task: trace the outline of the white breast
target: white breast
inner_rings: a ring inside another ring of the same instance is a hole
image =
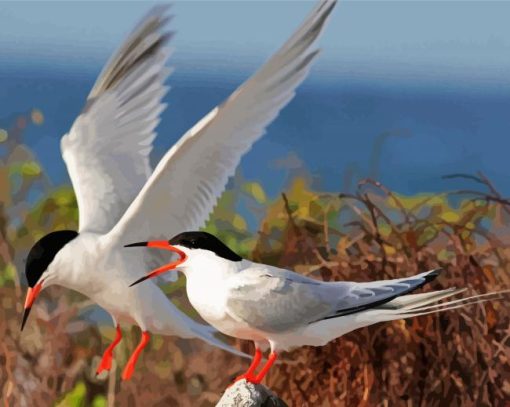
[[[193,250],[193,253],[187,261],[182,269],[186,276],[187,281],[186,285],[188,297],[191,303],[204,320],[224,334],[248,340],[260,340],[264,338],[260,334],[243,322],[235,319],[228,313],[227,305],[229,285],[225,282],[242,269],[242,263],[222,259],[210,252],[205,252],[201,254],[197,254],[197,250]]]
[[[205,320],[218,329],[222,330],[218,325],[227,317],[226,312],[227,291],[224,282],[231,275],[237,272],[237,268],[235,263],[221,258],[209,251],[194,249],[181,269],[186,276],[186,287],[188,296],[190,301],[193,306]]]
[[[212,324],[221,321],[225,316],[226,295],[225,286],[222,282],[222,271],[215,267],[209,267],[205,266],[194,272],[186,273],[186,281],[187,293],[190,301],[193,306],[205,320]]]

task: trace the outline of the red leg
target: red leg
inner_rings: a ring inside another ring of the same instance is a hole
[[[255,354],[251,363],[248,369],[244,374],[239,376],[235,378],[234,382],[245,379],[249,381],[255,377],[253,375],[260,362],[262,358],[262,353],[260,349],[256,348],[255,350]]]
[[[251,382],[255,384],[259,384],[263,379],[277,358],[277,356],[276,352],[271,352],[270,356],[269,356],[268,360],[261,370],[258,375],[253,378],[253,380],[248,380]]]
[[[118,344],[122,338],[122,334],[119,324],[116,327],[116,335],[113,341],[107,348],[104,353],[100,363],[96,371],[96,375],[98,375],[103,371],[110,371],[113,358],[113,350]]]
[[[142,332],[142,337],[137,347],[131,356],[122,374],[122,380],[129,380],[133,374],[136,364],[141,352],[146,346],[150,340],[150,336],[148,332]]]

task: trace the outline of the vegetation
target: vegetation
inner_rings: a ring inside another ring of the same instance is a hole
[[[447,271],[433,285],[434,289],[452,286],[466,286],[472,294],[510,288],[510,252],[508,248],[510,204],[482,174],[450,176],[452,186],[460,178],[469,178],[475,189],[405,197],[372,180],[360,181],[354,194],[314,191],[303,177],[295,177],[283,193],[275,199],[268,198],[260,184],[236,177],[220,200],[206,227],[243,255],[259,261],[289,268],[325,280],[364,280],[401,277],[441,266]],[[0,336],[0,389],[5,406],[135,406],[206,406],[213,405],[231,379],[246,369],[248,362],[195,341],[155,336],[142,358],[133,380],[121,383],[116,365],[109,375],[95,377],[95,369],[101,354],[115,333],[108,320],[90,316],[98,309],[86,298],[63,288],[53,287],[42,294],[22,335],[18,332],[24,294],[24,259],[33,242],[49,231],[77,226],[77,208],[71,187],[53,187],[23,140],[23,128],[44,121],[40,111],[16,117],[13,124],[0,133]],[[270,372],[266,383],[283,399],[294,406],[415,405],[445,405],[482,406],[503,405],[510,397],[510,313],[507,299],[451,312],[373,326],[355,331],[321,348],[306,348],[294,351]],[[140,334],[133,328],[115,352],[117,363],[123,367]],[[166,288],[174,300],[189,310],[180,282]],[[251,351],[251,344],[236,343],[242,350]]]

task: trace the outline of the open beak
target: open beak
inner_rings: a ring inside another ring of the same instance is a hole
[[[126,245],[123,247],[134,247],[143,246],[153,248],[157,248],[171,251],[176,253],[181,257],[176,261],[168,264],[154,270],[145,276],[139,279],[130,285],[131,287],[137,284],[146,280],[157,276],[174,269],[181,264],[187,259],[187,255],[182,251],[175,247],[169,244],[168,241],[149,241],[147,242],[140,242]]]
[[[24,327],[30,313],[32,306],[40,292],[42,288],[42,282],[40,282],[33,287],[29,287],[27,293],[25,301],[24,310],[21,326],[21,331],[22,331]]]

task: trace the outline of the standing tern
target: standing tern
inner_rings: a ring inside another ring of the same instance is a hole
[[[152,241],[130,244],[125,247],[142,246],[169,250],[179,254],[179,260],[162,267],[135,281],[132,286],[172,269],[185,273],[187,294],[192,305],[205,320],[224,334],[255,342],[255,353],[252,363],[245,374],[236,378],[259,384],[276,359],[279,352],[306,345],[321,346],[353,330],[380,322],[402,319],[436,312],[449,310],[484,301],[508,291],[502,291],[439,303],[439,301],[466,290],[453,288],[418,294],[409,294],[436,278],[442,270],[438,269],[405,278],[367,282],[324,282],[300,275],[292,271],[249,261],[239,256],[214,236],[205,232],[184,232],[167,241]],[[258,374],[254,374],[262,358],[262,351],[269,344],[271,351],[269,358]]]
[[[242,157],[264,133],[266,128],[293,97],[297,86],[305,79],[318,52],[314,45],[335,5],[334,1],[321,0],[290,38],[256,73],[243,84],[222,104],[215,108],[187,132],[163,157],[151,174],[149,158],[160,114],[165,107],[161,100],[168,90],[164,83],[169,73],[165,66],[169,53],[166,45],[173,33],[163,30],[168,18],[161,7],[153,9],[140,23],[104,68],[88,97],[85,107],[61,142],[62,153],[76,194],[79,211],[79,231],[56,231],[40,239],[29,252],[25,269],[28,287],[22,322],[22,329],[37,297],[43,288],[56,284],[75,290],[87,296],[109,312],[117,329],[114,341],[105,351],[97,371],[110,370],[113,350],[122,338],[120,323],[137,324],[142,331],[142,338],[123,371],[122,378],[129,379],[141,352],[149,340],[149,332],[186,338],[199,338],[209,343],[232,352],[240,353],[214,337],[215,329],[196,322],[177,309],[157,285],[152,282],[129,290],[129,283],[138,277],[158,259],[153,255],[140,256],[122,249],[123,243],[151,237],[155,239],[200,227],[204,224]]]

